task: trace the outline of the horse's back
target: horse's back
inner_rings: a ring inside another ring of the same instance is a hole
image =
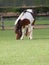
[[[27,12],[25,13],[24,14],[21,18],[21,20],[28,19],[30,22],[31,24],[34,20],[34,19],[32,15],[30,14],[32,13]]]

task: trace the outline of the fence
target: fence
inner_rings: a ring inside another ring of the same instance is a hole
[[[0,19],[0,29],[4,30],[7,29],[14,29],[14,25],[15,21],[18,16],[9,16],[5,15],[7,16],[1,16]],[[43,14],[38,14],[36,18],[35,27],[36,28],[49,28],[49,15]]]
[[[14,13],[10,12],[12,13],[0,13],[0,29],[4,30],[5,29],[12,29],[14,25],[14,23],[17,17],[18,17],[18,13]]]
[[[14,28],[14,24],[16,19],[15,17],[8,17],[4,18],[6,17],[1,17],[0,22],[0,29],[4,30],[7,29],[13,29]]]

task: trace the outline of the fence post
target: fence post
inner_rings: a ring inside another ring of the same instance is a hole
[[[4,20],[2,15],[1,17],[1,21],[2,25],[0,26],[2,26],[2,30],[4,30]]]

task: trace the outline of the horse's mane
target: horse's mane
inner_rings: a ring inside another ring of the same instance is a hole
[[[15,26],[15,33],[17,33],[19,29],[20,31],[21,29],[21,21],[20,18]]]

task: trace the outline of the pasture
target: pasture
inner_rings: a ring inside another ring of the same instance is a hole
[[[30,40],[26,37],[25,36],[24,40],[17,40],[15,39],[15,35],[14,30],[3,30],[5,31],[1,30],[0,31],[0,65],[49,65],[49,28],[44,28],[46,29],[42,28],[43,29],[38,28],[40,29],[34,29],[33,34],[33,38],[34,39]],[[46,24],[48,24],[49,22],[46,22],[49,20],[45,20],[45,23]],[[38,24],[42,24],[44,22],[44,19],[43,21],[42,19],[43,22],[41,23],[42,22],[38,23]],[[37,24],[37,22],[35,23]]]

